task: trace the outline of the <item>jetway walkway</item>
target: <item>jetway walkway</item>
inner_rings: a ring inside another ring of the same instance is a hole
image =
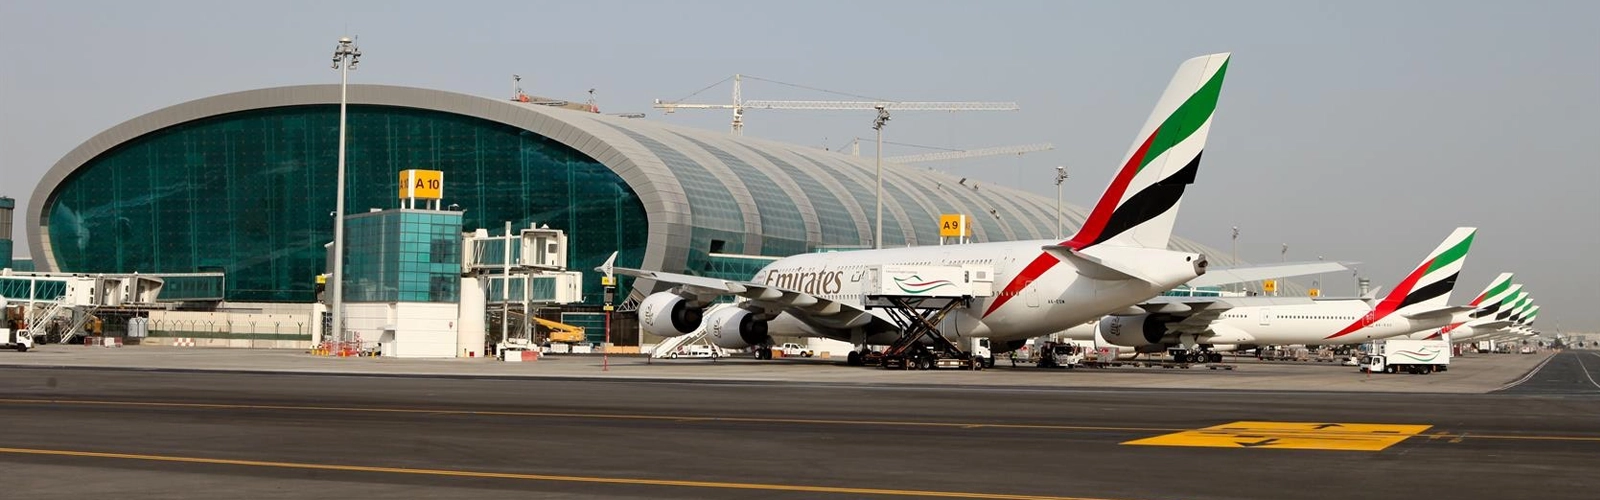
[[[222,301],[225,282],[223,273],[120,274],[114,273],[86,274],[35,272],[18,272],[7,269],[0,272],[0,294],[13,304],[27,304],[26,322],[36,335],[43,334],[58,343],[68,343],[75,337],[83,334],[86,326],[97,323],[96,312],[102,308],[135,309],[163,309],[175,302]],[[169,284],[177,285],[167,293]]]

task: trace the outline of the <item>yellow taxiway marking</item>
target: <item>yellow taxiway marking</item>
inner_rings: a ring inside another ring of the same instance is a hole
[[[774,418],[588,413],[532,412],[478,410],[452,410],[448,409],[273,405],[86,400],[48,399],[14,399],[0,398],[0,404],[44,404],[202,409],[238,409],[284,411],[344,412],[509,417],[599,419],[669,421],[683,423],[715,422],[800,424],[811,425],[906,426],[930,428],[1032,430],[1097,432],[1198,432],[1194,429],[1163,427],[1082,426],[1038,424],[1018,424],[904,421]],[[1457,439],[1485,439],[1586,442],[1600,443],[1600,437],[1584,436],[1518,435],[1503,435],[1464,433],[1451,433]],[[1338,436],[1338,428],[1331,431],[1323,430],[1319,435]]]
[[[1380,451],[1403,441],[1428,429],[1430,425],[1295,422],[1241,421],[1226,424],[1145,438],[1121,443],[1127,445],[1292,449],[1368,451]]]
[[[1079,497],[1024,495],[989,493],[886,489],[752,483],[554,475],[457,470],[405,468],[351,465],[267,461],[175,456],[17,448],[0,448],[2,454],[60,456],[181,463],[315,470],[499,479],[537,481],[702,488],[782,492],[795,492],[850,495],[903,496],[981,499],[1025,500],[1108,500]]]
[[[40,399],[0,399],[0,404],[44,404],[198,409],[261,410],[410,414],[514,417],[636,420],[667,421],[686,423],[713,422],[802,424],[813,425],[904,426],[932,428],[1076,431],[1137,432],[1168,432],[1185,430],[1178,428],[1052,425],[1048,424],[1012,424],[990,423],[871,420],[777,418],[668,415],[498,411],[488,410],[456,410],[442,409],[277,405],[82,400]]]

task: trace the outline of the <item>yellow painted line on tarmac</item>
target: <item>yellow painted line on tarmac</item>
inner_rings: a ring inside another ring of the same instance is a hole
[[[987,429],[1012,429],[1066,431],[1159,432],[1170,432],[1187,430],[1179,428],[1051,425],[1047,424],[1017,424],[870,420],[816,419],[664,415],[585,413],[535,412],[404,408],[232,404],[45,399],[0,399],[0,404],[58,404],[65,405],[249,410],[301,411],[484,416],[668,421],[688,423],[712,422],[879,426],[901,426],[930,428]]]
[[[1128,441],[1121,444],[1130,445],[1280,449],[1363,451],[1381,451],[1429,429],[1430,425],[1306,422],[1242,421]]]
[[[621,485],[656,486],[777,492],[793,492],[850,495],[899,496],[1016,500],[1110,500],[1082,497],[1045,496],[990,493],[839,487],[777,484],[674,480],[511,473],[479,471],[407,468],[229,459],[157,455],[18,448],[0,448],[0,453],[24,455],[56,456],[254,467],[434,476]]]
[[[1055,431],[1160,432],[1194,432],[1198,429],[1163,427],[1074,426],[1065,425],[940,422],[871,420],[844,420],[777,418],[582,413],[497,411],[489,410],[456,410],[442,409],[273,405],[85,400],[0,398],[0,404],[51,404],[97,406],[149,407],[195,409],[243,409],[254,410],[416,414],[470,416],[517,417],[670,421],[684,423],[710,422],[877,426],[903,426],[933,428],[982,429],[1010,429]],[[1592,442],[1600,443],[1600,437],[1532,435],[1500,435],[1465,433],[1451,433],[1452,438]],[[1338,436],[1341,431],[1334,429],[1319,431],[1317,435],[1329,438]],[[1290,430],[1278,429],[1281,434]]]

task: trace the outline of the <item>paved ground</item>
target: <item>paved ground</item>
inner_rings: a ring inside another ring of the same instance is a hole
[[[595,356],[555,356],[533,363],[505,363],[480,359],[442,360],[319,357],[289,350],[207,349],[159,347],[91,348],[80,346],[49,346],[25,353],[0,352],[0,366],[111,367],[145,370],[211,370],[388,375],[419,374],[470,377],[528,377],[696,380],[731,382],[772,381],[849,384],[921,384],[991,386],[1352,391],[1357,392],[1412,392],[1487,393],[1518,379],[1548,356],[1504,354],[1457,357],[1449,371],[1425,376],[1401,375],[1362,375],[1353,367],[1311,362],[1258,363],[1251,359],[1240,360],[1233,371],[1194,369],[1128,368],[1061,371],[1036,369],[1027,364],[1013,370],[1002,360],[1000,369],[977,372],[954,371],[912,372],[848,367],[836,360],[779,360],[759,362],[743,358],[715,361],[700,359],[658,360],[650,362],[639,356],[610,357],[608,370],[602,371],[602,358]]]
[[[539,378],[455,378],[110,370],[63,368],[0,368],[0,470],[5,470],[5,498],[404,498],[494,495],[522,498],[835,498],[942,495],[975,498],[1260,499],[1385,498],[1594,498],[1600,477],[1600,389],[1580,391],[1592,373],[1564,370],[1567,365],[1594,366],[1593,354],[1563,353],[1509,391],[1490,394],[1437,394],[902,385]],[[1191,442],[1221,447],[1139,446],[1122,443],[1186,431]],[[1360,423],[1414,424],[1420,434],[1381,436],[1358,430]],[[1374,451],[1279,449],[1295,443],[1327,448],[1390,439]],[[1273,422],[1305,422],[1304,431],[1260,431]],[[1245,431],[1191,431],[1212,426],[1257,429]],[[1095,377],[1105,372],[1052,374]],[[876,370],[838,368],[862,375]]]
[[[1548,359],[1539,369],[1514,382],[1514,386],[1501,390],[1506,393],[1523,394],[1568,395],[1582,395],[1589,396],[1600,395],[1600,364],[1600,352],[1592,350],[1573,350]]]

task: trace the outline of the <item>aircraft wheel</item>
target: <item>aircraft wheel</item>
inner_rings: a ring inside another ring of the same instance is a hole
[[[847,366],[859,366],[863,364],[862,359],[862,354],[858,351],[850,351],[847,356]]]

